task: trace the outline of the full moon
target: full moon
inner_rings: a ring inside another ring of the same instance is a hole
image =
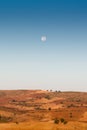
[[[46,36],[42,36],[41,39],[42,42],[45,42],[47,40]]]

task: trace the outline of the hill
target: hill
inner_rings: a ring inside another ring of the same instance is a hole
[[[51,92],[53,91],[35,90],[0,90],[0,129],[3,130],[47,130],[87,130],[87,93],[85,92],[63,92],[59,91]]]

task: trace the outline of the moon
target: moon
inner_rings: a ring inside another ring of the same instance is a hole
[[[47,38],[46,36],[42,36],[41,39],[42,42],[46,42]]]

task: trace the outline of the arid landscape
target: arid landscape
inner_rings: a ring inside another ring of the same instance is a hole
[[[87,93],[85,92],[67,92],[55,91],[49,90],[51,91],[45,90],[1,90],[0,93],[0,130],[87,130]]]

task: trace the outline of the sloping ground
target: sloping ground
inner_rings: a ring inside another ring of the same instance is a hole
[[[81,118],[80,117],[79,121],[87,123],[87,112],[85,112]]]
[[[58,91],[52,92],[52,91],[32,90],[7,90],[3,91],[4,90],[0,91],[0,130],[44,130],[76,130],[74,129],[81,130],[87,130],[87,93],[85,92],[62,92]],[[62,119],[68,123],[64,123],[66,124],[60,122],[61,118]],[[55,119],[59,120],[59,123],[57,124],[55,123]],[[5,122],[5,126],[4,124]]]
[[[87,124],[85,123],[71,122],[69,122],[69,123],[65,125],[61,124],[56,125],[52,123],[48,122],[42,123],[44,122],[30,122],[28,123],[24,123],[16,124],[12,123],[8,124],[0,124],[0,129],[3,130],[87,130]]]

